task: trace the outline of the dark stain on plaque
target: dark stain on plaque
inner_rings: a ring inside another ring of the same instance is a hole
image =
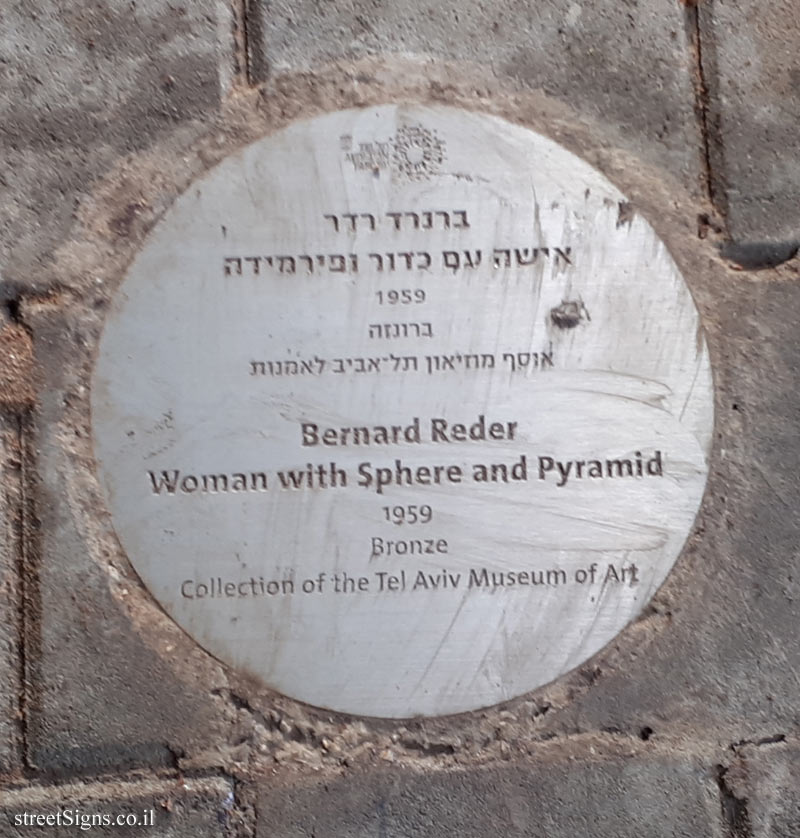
[[[620,201],[618,204],[618,215],[616,225],[617,229],[624,225],[630,225],[633,219],[635,212],[633,204],[625,201]]]
[[[550,314],[550,319],[556,327],[567,330],[577,327],[582,320],[591,321],[591,317],[582,300],[562,300],[561,304],[551,309]]]

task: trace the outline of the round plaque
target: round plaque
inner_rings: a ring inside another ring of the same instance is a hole
[[[696,308],[676,265],[648,223],[603,175],[549,139],[499,118],[447,107],[389,106],[337,112],[297,123],[232,155],[193,184],[161,220],[130,267],[107,320],[94,373],[92,404],[96,458],[116,532],[137,573],[168,614],[209,652],[289,696],[324,708],[384,718],[447,714],[489,706],[545,684],[594,655],[640,612],[673,566],[692,525],[705,486],[712,425],[712,387],[708,355]]]

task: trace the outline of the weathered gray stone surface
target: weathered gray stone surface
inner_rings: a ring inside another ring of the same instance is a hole
[[[742,746],[733,765],[720,771],[719,781],[723,796],[726,819],[731,826],[740,830],[738,834],[759,838],[793,838],[800,833],[800,749],[795,745],[765,742],[758,745],[754,743]]]
[[[800,202],[796,199],[800,188],[800,135],[796,129],[800,108],[800,24],[795,3],[790,0],[712,0],[698,4],[704,72],[709,94],[709,152],[718,203],[726,213],[731,237],[739,241],[800,241]]]
[[[621,147],[638,152],[646,160],[664,168],[693,190],[699,190],[701,154],[694,109],[693,67],[680,3],[582,3],[560,0],[532,3],[521,0],[505,0],[491,4],[474,0],[452,4],[415,0],[398,3],[360,2],[353,0],[320,3],[310,0],[252,3],[248,28],[252,73],[260,82],[277,71],[310,69],[328,61],[379,54],[403,54],[471,62],[483,67],[488,82],[504,77],[526,88],[540,89],[598,120]],[[446,88],[438,93],[446,101]]]
[[[17,838],[33,833],[48,834],[56,837],[90,834],[123,838],[147,834],[175,838],[209,838],[228,834],[234,801],[232,785],[225,780],[211,778],[196,780],[153,780],[67,785],[50,788],[37,787],[5,792],[0,801],[0,837]],[[152,812],[153,827],[142,825],[116,825],[116,818],[130,816],[150,820]],[[42,815],[45,819],[44,824],[37,821]],[[104,824],[100,819],[104,817],[110,821]],[[91,825],[93,816],[97,825]]]
[[[31,601],[38,604],[39,618],[27,639],[30,652],[29,745],[31,762],[38,768],[57,775],[130,769],[139,766],[172,767],[180,758],[224,739],[224,725],[210,691],[219,685],[217,668],[203,655],[195,662],[182,644],[183,639],[151,602],[142,613],[125,611],[129,590],[139,585],[132,573],[126,579],[103,561],[109,546],[89,541],[80,517],[92,503],[89,487],[81,497],[71,477],[81,460],[69,440],[85,438],[86,430],[68,413],[81,385],[77,371],[62,363],[76,343],[86,339],[83,324],[48,307],[26,310],[26,319],[36,337],[36,351],[43,383],[35,430],[39,476],[36,513],[40,523],[37,553],[39,557],[30,592]],[[143,623],[156,630],[147,634],[139,629]],[[194,676],[181,677],[181,665]],[[168,623],[161,631],[158,620]]]
[[[50,0],[30,4],[17,0],[8,0],[0,11],[0,145],[3,150],[3,209],[0,213],[0,256],[6,257],[5,280],[25,285],[36,285],[50,250],[67,234],[82,199],[94,180],[120,157],[146,148],[176,132],[187,122],[201,121],[217,106],[230,62],[224,4],[215,0],[178,4],[156,0],[64,3]]]
[[[466,838],[483,838],[494,835],[533,838],[570,838],[577,836],[609,836],[629,838],[721,838],[714,778],[688,761],[680,763],[653,757],[641,759],[628,755],[605,759],[574,751],[560,760],[539,759],[465,770],[419,771],[379,768],[366,773],[349,772],[339,778],[306,780],[265,790],[257,803],[257,838],[276,836],[283,838],[367,838],[374,835],[384,838],[434,838],[457,835]]]

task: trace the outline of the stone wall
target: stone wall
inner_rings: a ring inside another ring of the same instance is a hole
[[[796,253],[800,237],[800,29],[790,0],[702,0],[695,2],[435,2],[202,0],[184,5],[164,0],[40,0],[36,5],[8,0],[0,12],[0,585],[0,836],[25,835],[24,813],[49,815],[62,809],[122,813],[153,809],[158,835],[357,836],[713,836],[739,838],[800,835],[797,746],[800,501],[797,448],[800,293]],[[642,616],[588,664],[540,690],[501,706],[460,716],[399,722],[340,716],[273,694],[211,658],[164,615],[140,583],[117,543],[93,473],[88,394],[94,352],[110,298],[148,230],[190,181],[230,151],[297,118],[336,109],[392,101],[438,102],[496,113],[552,137],[596,166],[624,191],[666,242],[691,287],[706,329],[715,377],[716,427],[708,490],[695,527],[675,571]]]

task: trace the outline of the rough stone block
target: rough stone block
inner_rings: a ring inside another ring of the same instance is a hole
[[[216,0],[176,4],[164,0],[63,2],[44,0],[34,5],[17,0],[4,3],[0,23],[0,145],[3,149],[4,212],[0,221],[0,256],[6,255],[6,280],[25,285],[35,284],[38,266],[52,247],[66,235],[85,190],[119,157],[148,147],[192,120],[200,121],[218,105],[223,78],[232,59],[226,41],[220,38],[223,5]]]
[[[790,0],[715,0],[698,4],[704,72],[709,94],[709,147],[714,186],[727,217],[730,235],[735,241],[800,241],[800,207],[796,198],[800,187],[800,137],[797,130],[797,115],[800,110],[800,25],[795,4]]]
[[[36,558],[27,600],[37,613],[26,638],[30,672],[28,741],[31,762],[38,768],[57,775],[133,769],[140,766],[173,767],[183,757],[225,743],[227,728],[213,691],[226,683],[219,666],[180,633],[153,602],[129,595],[138,584],[132,572],[110,561],[116,544],[97,514],[91,481],[86,479],[88,456],[86,418],[70,411],[82,392],[80,370],[64,362],[77,342],[85,341],[84,322],[47,306],[39,311],[27,308],[25,316],[33,331],[43,384],[34,427],[38,481],[33,499],[38,520]]]
[[[764,741],[740,746],[736,759],[729,768],[721,770],[719,781],[724,806],[723,811],[733,834],[747,835],[753,838],[794,838],[800,831],[800,749],[794,744]]]
[[[700,835],[719,838],[719,804],[713,778],[696,766],[649,756],[600,759],[587,753],[566,755],[565,748],[559,760],[543,759],[463,770],[415,771],[404,769],[382,769],[367,773],[350,773],[336,779],[317,779],[263,791],[257,807],[257,837],[306,838],[323,835],[327,838],[365,838],[369,836],[429,838],[457,835],[461,838],[484,838],[490,834],[519,838],[572,838],[589,835],[640,838],[695,838]]]
[[[521,0],[505,0],[490,4],[477,0],[447,5],[426,0],[406,0],[400,3],[378,3],[355,0],[319,3],[314,0],[253,2],[248,29],[253,76],[264,81],[273,70],[308,69],[331,60],[395,53],[471,62],[486,67],[487,79],[507,79],[510,83],[541,90],[602,123],[620,147],[631,150],[680,179],[691,190],[700,188],[700,139],[694,112],[694,91],[684,12],[679,3],[597,4],[555,0],[532,3]]]
[[[232,787],[228,782],[218,779],[199,780],[170,780],[66,785],[50,788],[35,787],[3,793],[0,805],[0,838],[19,838],[34,831],[43,832],[58,838],[80,834],[123,837],[152,834],[177,838],[209,838],[226,835],[234,800]]]
[[[19,595],[17,573],[20,545],[21,462],[19,440],[19,422],[15,416],[0,411],[0,773],[10,773],[19,767],[20,701],[20,665],[17,657],[18,651]]]

